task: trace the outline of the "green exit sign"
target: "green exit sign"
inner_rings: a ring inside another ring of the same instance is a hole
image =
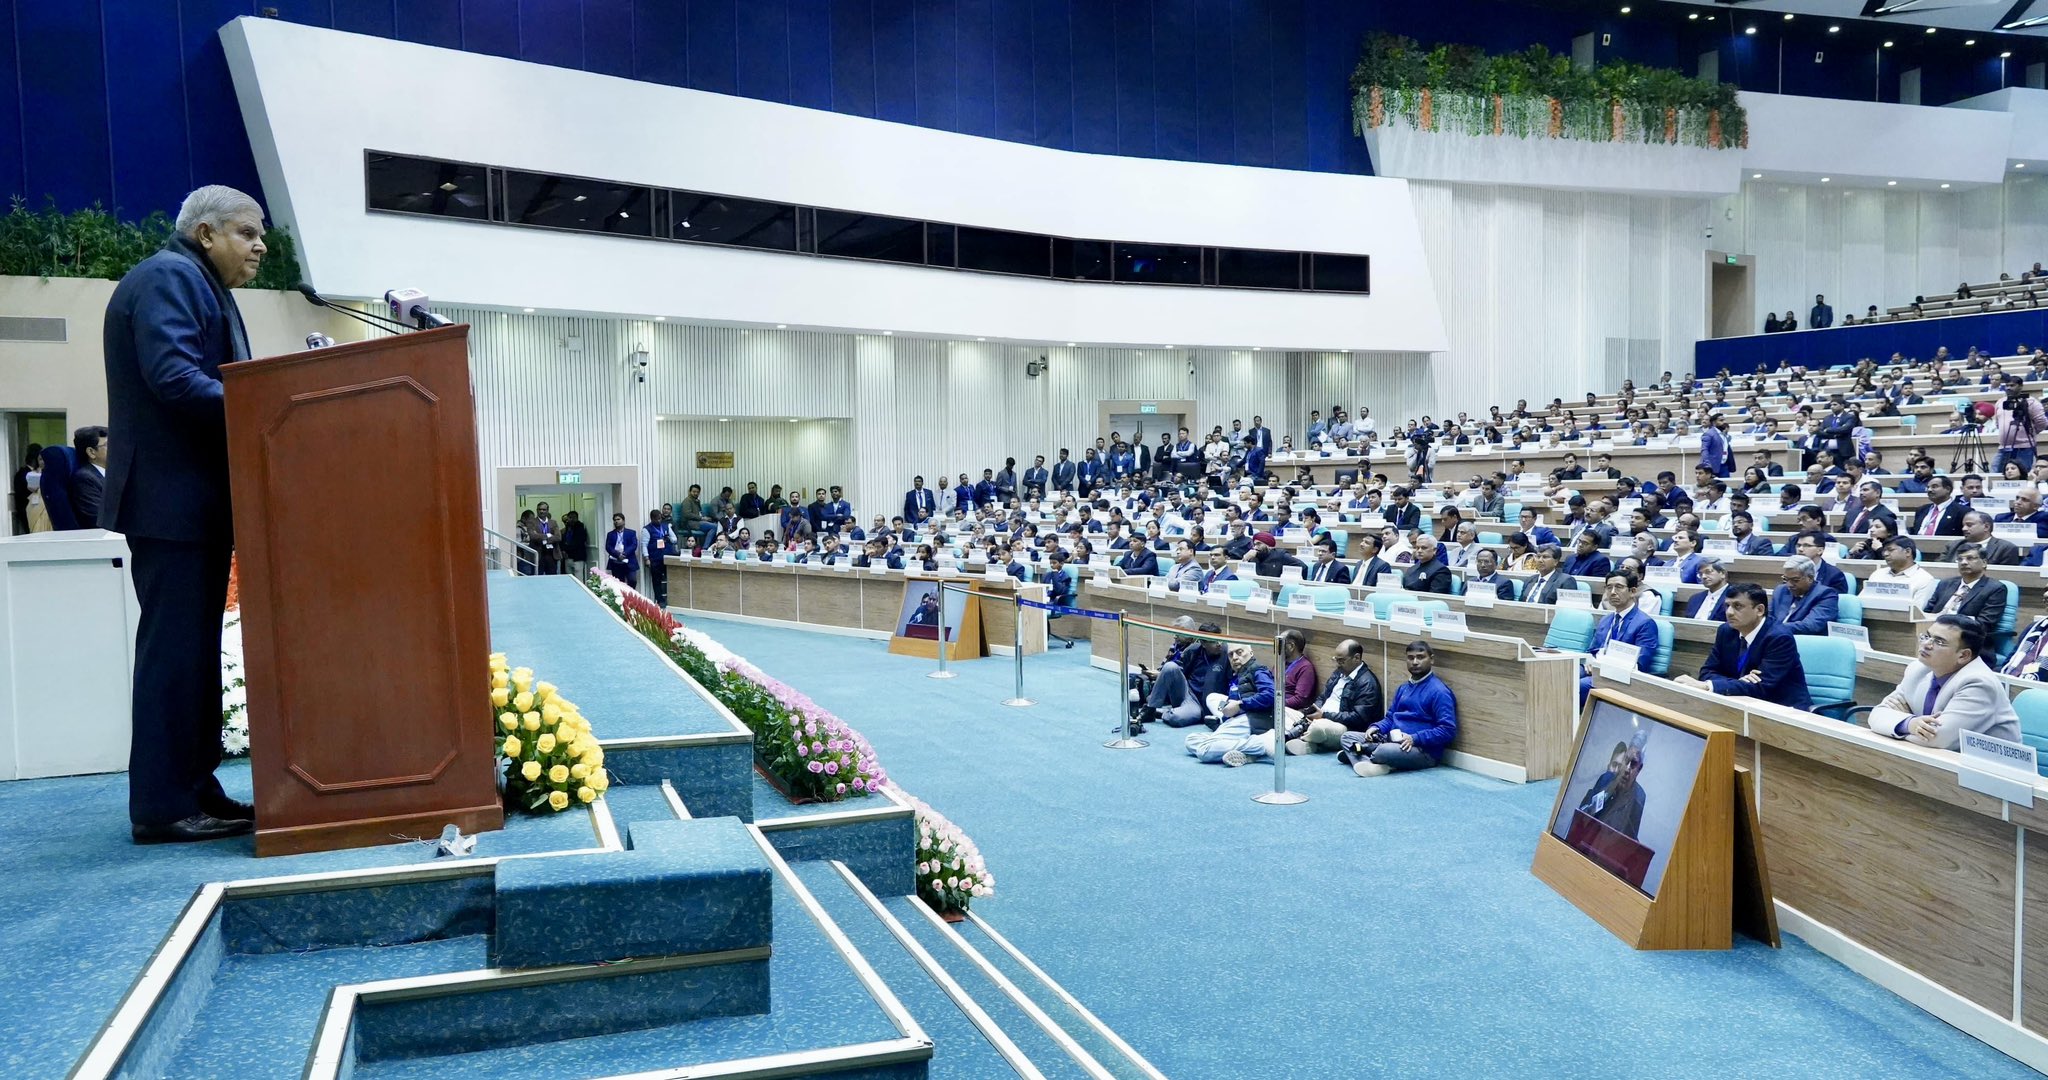
[[[580,485],[582,482],[580,470],[557,470],[557,483],[564,485]]]
[[[1738,264],[1738,256],[1730,254],[1724,257],[1727,264],[1732,265]]]
[[[1157,414],[1159,406],[1155,403],[1140,403],[1140,414]]]

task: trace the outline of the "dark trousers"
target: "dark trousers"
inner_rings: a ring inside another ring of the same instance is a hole
[[[652,596],[658,606],[667,608],[667,577],[668,573],[665,558],[656,557],[648,560],[646,564],[647,576]]]
[[[637,591],[639,587],[639,576],[637,564],[615,559],[607,559],[607,572],[629,587]]]
[[[140,606],[131,714],[130,813],[133,825],[167,825],[221,805],[226,799],[215,773],[223,758],[221,633],[232,549],[228,542],[196,543],[130,537],[132,576]]]

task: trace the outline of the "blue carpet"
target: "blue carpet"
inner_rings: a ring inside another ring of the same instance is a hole
[[[432,861],[432,846],[414,843],[256,860],[249,837],[192,845],[134,846],[128,837],[126,776],[108,775],[0,783],[0,819],[10,826],[0,837],[0,900],[11,914],[8,933],[0,936],[0,997],[9,1002],[7,1023],[0,1025],[0,1077],[62,1077],[112,1012],[198,885],[208,882]],[[540,818],[514,817],[505,830],[480,836],[476,855],[491,856],[596,846],[589,813],[572,812]],[[250,788],[247,762],[230,762],[220,773],[229,792],[247,799]]]
[[[733,732],[733,728],[702,698],[682,684],[672,668],[596,600],[577,580],[564,576],[514,578],[490,574],[488,581],[492,650],[505,653],[513,667],[528,666],[578,706],[600,739]]]
[[[501,1077],[519,1075],[591,1076],[625,1074],[713,1061],[893,1038],[896,1031],[777,875],[775,879],[775,941],[771,962],[771,1011],[766,1014],[700,1020],[680,1025],[535,1045],[437,1057],[375,1062],[358,1068],[358,1080],[445,1080],[457,1077]]]
[[[334,985],[488,968],[488,940],[480,935],[406,945],[227,957],[205,1005],[165,1074],[167,1080],[205,1080],[233,1076],[291,1076],[303,1070],[326,1002]]]
[[[1170,729],[1153,727],[1147,750],[1102,750],[1115,715],[1116,677],[1087,667],[1086,647],[1027,658],[1027,689],[1037,707],[1007,709],[1012,666],[997,658],[955,665],[956,680],[924,680],[932,662],[887,654],[884,643],[703,618],[694,622],[771,674],[792,682],[866,735],[897,782],[953,819],[977,840],[998,879],[998,895],[975,907],[1170,1077],[1328,1077],[1394,1073],[1414,1077],[1613,1075],[1619,1062],[1653,1063],[1662,1075],[1712,1078],[1797,1072],[1803,1080],[2036,1075],[1790,938],[1782,951],[1745,942],[1727,953],[1639,953],[1626,947],[1527,872],[1555,784],[1511,785],[1450,769],[1361,781],[1327,757],[1293,760],[1289,783],[1312,801],[1289,809],[1249,801],[1273,782],[1269,764],[1236,769],[1195,765]],[[1380,1041],[1348,1033],[1378,1017],[1405,1033]]]
[[[614,785],[605,793],[604,800],[609,807],[622,838],[627,834],[630,823],[646,821],[674,821],[676,816],[659,784]]]

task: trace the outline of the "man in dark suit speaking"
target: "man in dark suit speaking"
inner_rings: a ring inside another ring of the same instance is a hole
[[[99,524],[127,536],[140,612],[136,643],[129,780],[132,835],[138,844],[207,840],[247,833],[253,828],[253,807],[227,797],[214,773],[222,759],[220,638],[233,543],[221,365],[251,357],[247,334],[230,290],[254,279],[265,251],[262,208],[249,196],[224,186],[207,186],[188,195],[176,219],[176,236],[124,276],[109,302],[104,321],[104,348],[113,442]]]

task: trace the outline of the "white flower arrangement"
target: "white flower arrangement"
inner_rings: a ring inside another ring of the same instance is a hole
[[[221,637],[222,695],[222,738],[225,755],[232,757],[245,756],[249,751],[249,732],[247,712],[246,685],[243,666],[243,643],[238,609],[225,612]]]
[[[996,880],[988,870],[976,845],[955,825],[928,805],[898,788],[898,792],[913,806],[917,830],[917,893],[926,904],[941,914],[965,912],[973,899],[992,896]]]

